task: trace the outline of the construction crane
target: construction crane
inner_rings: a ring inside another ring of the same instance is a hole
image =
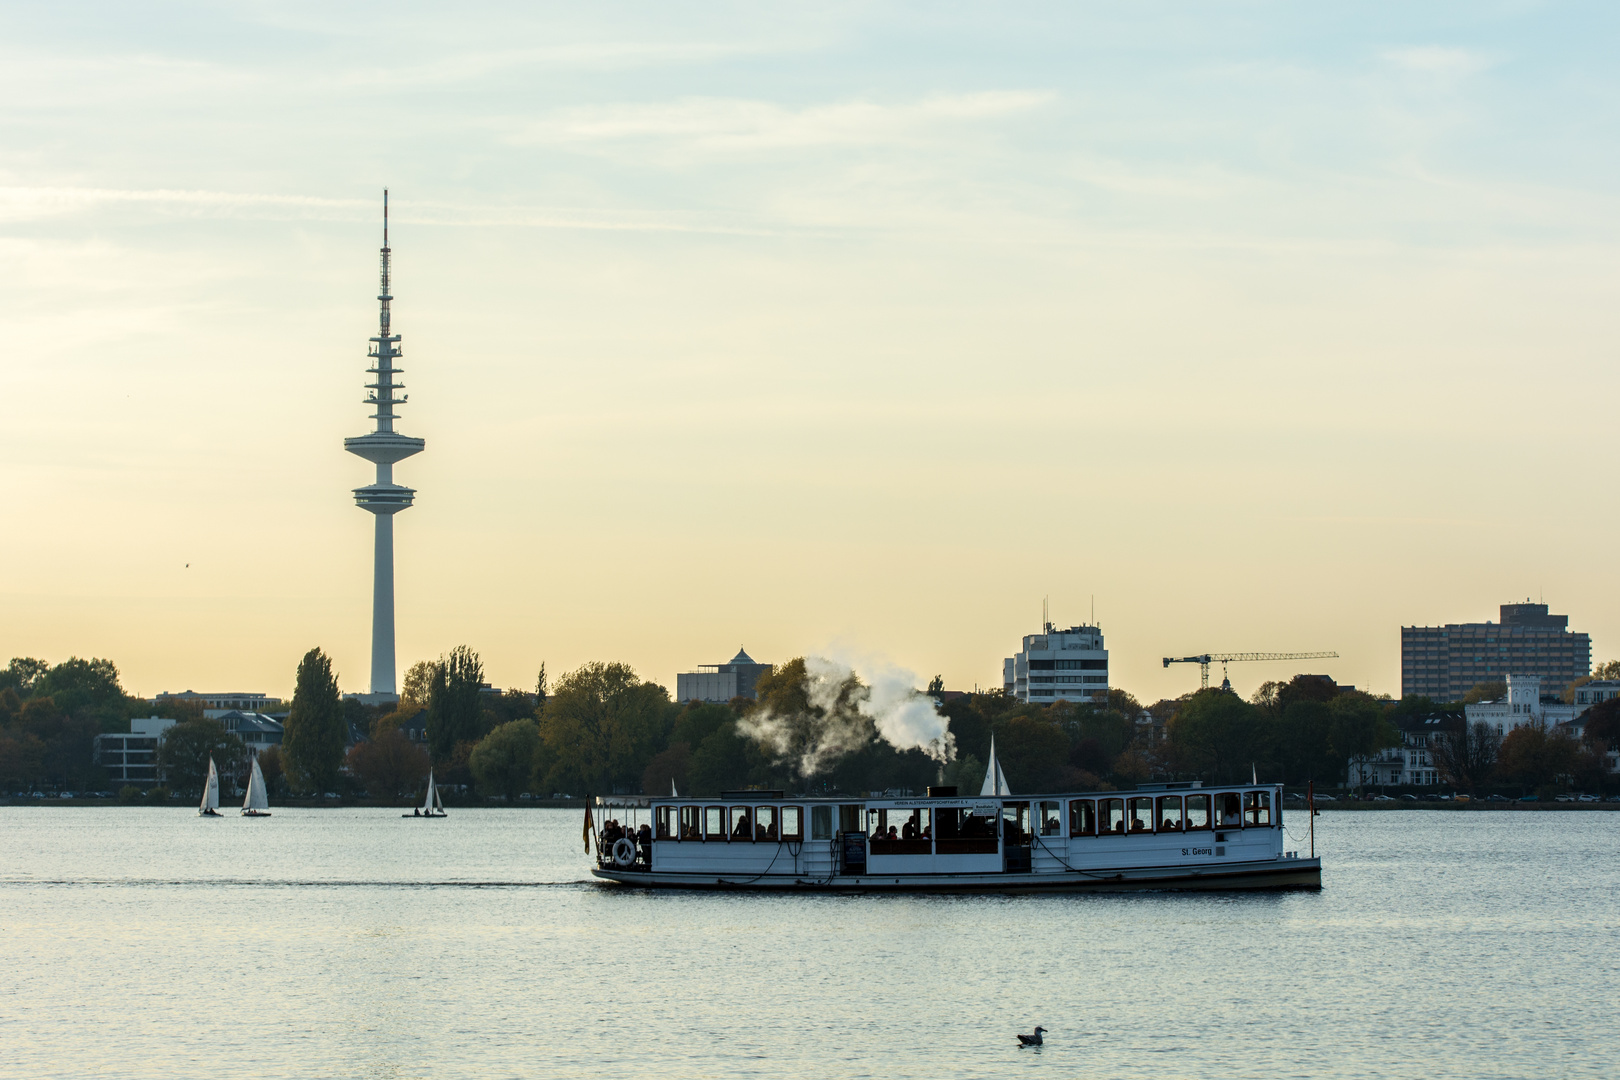
[[[1211,662],[1221,662],[1223,671],[1222,689],[1231,690],[1230,683],[1227,677],[1227,663],[1235,661],[1267,661],[1330,658],[1336,658],[1338,654],[1332,651],[1273,653],[1254,652],[1242,653],[1211,653],[1177,658],[1163,657],[1163,666],[1167,668],[1174,663],[1199,663],[1201,670],[1201,690],[1209,687],[1209,673]]]

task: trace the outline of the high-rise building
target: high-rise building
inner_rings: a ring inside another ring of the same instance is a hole
[[[1042,634],[1024,636],[1020,653],[1004,660],[1004,690],[1022,702],[1048,704],[1058,701],[1106,702],[1109,688],[1108,655],[1100,627],[1088,625],[1059,630],[1048,622]]]
[[[388,241],[387,194],[385,190],[381,255],[380,334],[370,340],[376,347],[367,353],[374,362],[367,372],[376,377],[364,402],[375,407],[375,429],[363,436],[345,439],[344,448],[376,465],[375,483],[353,490],[356,504],[374,515],[374,584],[370,694],[361,696],[372,703],[397,700],[395,642],[393,548],[393,515],[413,505],[415,490],[393,483],[392,465],[425,449],[425,440],[402,435],[394,430],[395,408],[408,400],[407,396],[396,392],[405,386],[394,377],[403,370],[393,362],[401,356],[400,336],[391,332],[390,309],[391,250]]]
[[[773,670],[773,664],[756,662],[741,648],[738,653],[729,663],[713,665],[699,665],[696,672],[677,673],[677,690],[676,699],[680,701],[727,702],[737,697],[756,698],[758,679]]]
[[[1590,673],[1591,648],[1589,635],[1568,631],[1568,616],[1548,614],[1548,605],[1527,602],[1500,605],[1500,623],[1449,624],[1442,626],[1402,626],[1401,633],[1402,695],[1422,695],[1439,702],[1457,702],[1478,683],[1504,681],[1508,675],[1539,676],[1543,692],[1560,695],[1572,680]]]

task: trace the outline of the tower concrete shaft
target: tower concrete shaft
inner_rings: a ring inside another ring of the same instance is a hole
[[[413,505],[415,490],[393,483],[392,465],[425,449],[425,440],[406,436],[394,431],[395,409],[408,400],[395,376],[403,370],[393,363],[402,356],[400,336],[391,332],[391,251],[388,240],[387,194],[385,190],[383,244],[381,249],[380,334],[370,339],[374,346],[367,354],[375,363],[366,371],[377,378],[368,384],[366,403],[373,406],[374,430],[362,436],[345,439],[345,450],[372,462],[376,467],[375,483],[353,491],[357,505],[375,515],[373,620],[370,693],[374,695],[397,695],[397,670],[395,650],[393,515]]]

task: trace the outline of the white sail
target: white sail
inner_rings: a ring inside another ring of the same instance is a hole
[[[671,785],[671,797],[678,797],[678,792],[676,788],[676,782],[672,776]]]
[[[423,814],[433,814],[437,798],[437,793],[433,777],[433,773],[430,767],[430,774],[427,783],[427,789],[422,810]]]
[[[435,785],[432,790],[433,803],[436,813],[442,816],[445,812],[441,797]]]
[[[262,772],[256,758],[254,758],[251,767],[251,773],[247,791],[243,805],[243,811],[261,811],[268,810],[269,806],[266,787]]]
[[[981,796],[1004,796],[1012,794],[1000,765],[995,751],[994,736],[992,735],[990,751],[990,757],[981,791]]]
[[[217,810],[219,806],[219,780],[214,760],[210,758],[208,772],[204,791],[199,809],[203,811]]]

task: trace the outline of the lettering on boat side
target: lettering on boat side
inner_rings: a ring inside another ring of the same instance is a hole
[[[1212,849],[1208,847],[1203,847],[1185,848],[1180,849],[1183,856],[1194,855],[1213,855]]]

